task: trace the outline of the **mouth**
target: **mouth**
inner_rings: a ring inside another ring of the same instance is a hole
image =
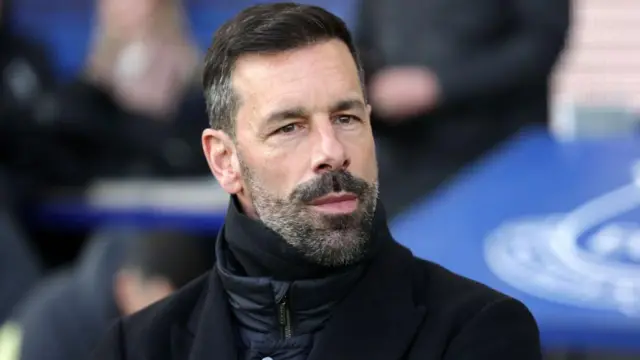
[[[357,208],[358,201],[357,196],[351,193],[334,193],[315,199],[310,203],[311,207],[320,212],[328,214],[349,214],[354,212]]]

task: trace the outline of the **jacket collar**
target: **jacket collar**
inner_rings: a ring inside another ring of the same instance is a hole
[[[334,360],[360,359],[377,360],[400,359],[411,343],[413,338],[425,315],[425,307],[414,303],[412,266],[414,259],[410,251],[392,240],[388,231],[375,234],[388,239],[363,276],[341,303],[334,308],[331,318],[318,338],[308,360],[320,360],[330,358]],[[190,348],[189,360],[233,359],[237,358],[237,341],[235,333],[228,330],[234,328],[227,298],[218,273],[215,269],[210,274],[207,288],[191,315],[187,331],[174,335],[174,349],[179,348],[174,355],[174,359],[185,359],[185,354],[180,352]]]
[[[229,251],[226,245],[225,239],[221,237],[216,244],[216,270],[221,280],[228,297],[228,301],[239,327],[256,332],[278,334],[280,330],[279,318],[277,313],[278,303],[286,294],[288,298],[289,308],[295,320],[293,333],[297,335],[312,333],[322,327],[325,322],[329,317],[334,306],[349,293],[353,286],[359,279],[365,267],[363,263],[342,269],[320,279],[306,279],[289,282],[278,281],[265,277],[249,277],[236,275],[229,265],[229,257],[234,256]]]

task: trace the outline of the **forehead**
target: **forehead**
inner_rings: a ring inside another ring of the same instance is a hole
[[[234,88],[241,100],[240,113],[250,110],[254,116],[264,115],[274,110],[285,107],[302,107],[312,110],[327,106],[345,98],[358,98],[363,100],[362,89],[356,64],[348,48],[343,42],[336,40],[328,41],[277,54],[248,55],[237,60],[232,79]]]

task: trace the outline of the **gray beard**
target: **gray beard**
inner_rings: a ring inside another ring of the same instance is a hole
[[[263,199],[254,199],[254,206],[262,222],[268,227],[277,233],[290,245],[297,250],[306,258],[314,263],[329,267],[337,267],[350,265],[359,262],[365,255],[370,241],[375,203],[370,211],[366,211],[355,216],[349,215],[343,215],[332,217],[300,211],[293,213],[287,209],[283,211],[273,211],[273,207],[263,203]]]
[[[370,244],[374,213],[377,205],[378,191],[378,183],[374,182],[367,191],[358,209],[354,214],[344,215],[325,215],[314,212],[304,205],[280,198],[263,188],[249,169],[243,165],[243,173],[254,208],[260,220],[269,228],[281,236],[283,240],[297,250],[310,262],[329,267],[339,267],[351,265],[361,261],[366,254]]]

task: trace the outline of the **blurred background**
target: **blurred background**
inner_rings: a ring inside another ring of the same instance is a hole
[[[640,36],[640,1],[630,0],[319,0],[302,2],[322,6],[342,17],[352,30],[364,61],[380,166],[381,197],[390,216],[393,235],[417,254],[524,301],[537,319],[548,359],[640,359]],[[200,133],[208,125],[200,88],[201,61],[215,29],[241,9],[264,0],[0,0],[0,360],[83,360],[115,317],[136,311],[168,295],[212,267],[214,238],[224,219],[228,198],[208,172],[200,146]]]

